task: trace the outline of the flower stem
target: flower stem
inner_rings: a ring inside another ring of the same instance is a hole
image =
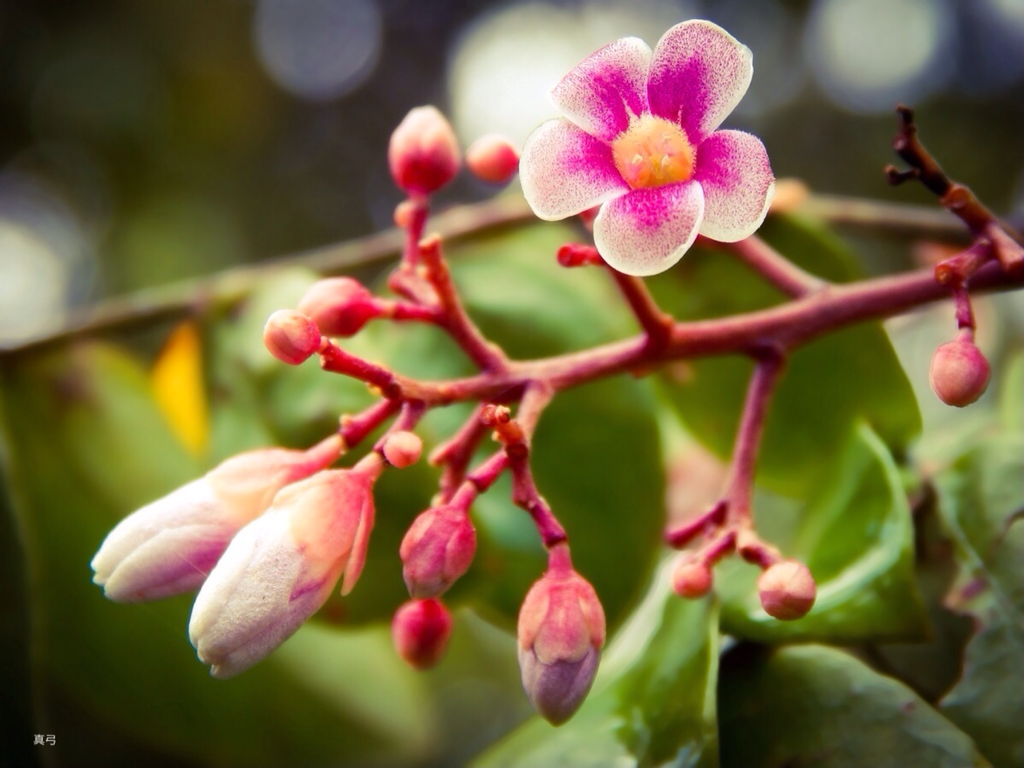
[[[772,394],[784,368],[784,357],[778,350],[769,349],[759,356],[749,385],[740,423],[735,440],[731,466],[724,496],[727,504],[727,519],[733,523],[750,521],[751,505],[757,457]]]
[[[443,255],[440,236],[433,235],[422,240],[419,245],[420,257],[427,270],[427,276],[436,293],[442,315],[440,322],[452,338],[466,353],[475,364],[483,370],[504,370],[507,364],[507,359],[502,351],[486,339],[469,317],[464,308],[452,281],[449,269]]]
[[[624,274],[609,267],[608,269],[648,338],[648,347],[654,350],[662,349],[669,340],[674,319],[659,307],[642,279]]]
[[[724,248],[736,256],[773,285],[789,297],[800,297],[819,290],[825,286],[827,282],[799,268],[760,237],[754,235],[738,242],[723,244]]]

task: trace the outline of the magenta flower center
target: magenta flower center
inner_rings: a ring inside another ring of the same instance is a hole
[[[613,160],[622,176],[633,189],[658,187],[670,183],[686,181],[692,177],[694,169],[695,151],[680,127],[667,120],[651,115],[644,115],[632,122],[629,128],[612,141]]]

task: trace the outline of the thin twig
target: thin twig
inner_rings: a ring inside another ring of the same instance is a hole
[[[393,259],[402,253],[406,235],[401,229],[391,229],[370,236],[275,258],[257,264],[237,267],[211,275],[176,282],[109,299],[72,316],[63,328],[47,335],[19,342],[0,350],[0,358],[67,341],[82,336],[125,328],[141,322],[152,322],[177,318],[211,305],[232,305],[246,298],[257,284],[287,268],[301,267],[323,274],[335,274]],[[433,226],[450,242],[536,218],[523,199],[515,196],[505,196],[481,203],[453,208],[435,217]]]
[[[777,251],[760,237],[754,235],[741,241],[722,244],[722,247],[732,253],[781,291],[791,298],[800,297],[823,288],[827,282],[803,270]]]
[[[506,369],[508,360],[501,350],[486,339],[467,314],[453,283],[446,261],[443,256],[440,236],[433,235],[424,239],[419,246],[420,258],[427,271],[428,279],[435,289],[442,314],[442,324],[452,338],[463,350],[477,366],[486,371],[491,370],[499,371]]]

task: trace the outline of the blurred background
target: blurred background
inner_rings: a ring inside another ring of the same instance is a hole
[[[314,275],[276,272],[240,307],[202,306],[184,336],[163,322],[129,330],[124,347],[89,340],[3,354],[54,332],[97,302],[378,232],[390,226],[399,194],[385,162],[389,134],[410,108],[431,102],[450,115],[463,144],[496,131],[520,142],[553,111],[546,93],[576,62],[613,39],[635,34],[653,45],[672,24],[698,16],[716,21],[754,51],[754,80],[728,125],[762,135],[778,177],[799,177],[818,192],[936,205],[918,184],[895,189],[884,181],[899,101],[916,106],[924,141],[950,172],[1019,226],[1024,214],[1024,0],[589,0],[488,2],[473,0],[6,0],[0,6],[0,576],[6,595],[0,606],[0,765],[109,765],[196,766],[323,764],[448,766],[462,763],[531,715],[520,687],[511,626],[521,595],[543,566],[532,530],[499,490],[480,501],[478,515],[497,543],[479,566],[471,597],[504,613],[497,618],[461,608],[451,652],[442,669],[417,676],[394,659],[385,621],[404,595],[394,556],[405,527],[437,485],[422,465],[382,485],[377,530],[364,579],[341,615],[333,604],[258,668],[227,685],[212,682],[185,638],[188,597],[133,607],[113,605],[89,582],[88,559],[117,519],[241,449],[267,444],[308,445],[365,402],[365,387],[319,378],[316,366],[285,370],[267,355],[258,333],[271,310],[294,305]],[[658,441],[662,411],[644,382],[614,380],[545,415],[541,482],[571,529],[588,530],[575,554],[601,592],[613,631],[635,606],[659,555],[665,481]],[[632,331],[632,319],[610,308],[601,275],[565,274],[549,257],[575,230],[549,224],[470,242],[454,261],[471,312],[514,355],[575,349]],[[928,358],[951,331],[948,306],[888,324],[922,410],[927,445],[958,446],[965,427],[988,428],[994,395],[966,413],[940,406],[927,387]],[[812,364],[800,400],[828,413],[835,398],[857,399],[860,383],[909,419],[916,408],[881,333],[855,346],[866,362],[857,379],[839,370],[825,395]],[[728,261],[687,259],[686,312],[713,314],[778,299],[736,279]],[[466,373],[425,336],[375,333],[373,326],[352,342],[356,351],[438,377]],[[1000,371],[1003,350],[1021,342],[1024,308],[1017,294],[1000,306],[979,300],[980,342]],[[798,233],[794,254],[834,267],[849,256],[838,240]],[[904,240],[869,244],[869,270],[898,269],[911,251]],[[463,175],[440,195],[439,206],[488,199],[496,191]],[[680,603],[679,627],[701,627],[701,603]],[[458,424],[458,412],[445,423],[424,423],[429,446]],[[617,517],[593,509],[630,509],[632,530],[624,544]],[[55,750],[29,743],[37,731],[60,739]],[[686,650],[677,632],[664,647]]]
[[[463,143],[495,130],[520,141],[552,111],[545,93],[572,65],[597,47],[624,35],[638,35],[653,45],[667,27],[689,17],[706,17],[726,27],[754,51],[754,84],[728,124],[763,136],[778,176],[800,176],[816,190],[904,200],[927,199],[920,189],[890,190],[879,172],[889,158],[895,102],[918,106],[924,139],[954,174],[965,178],[995,209],[1008,214],[1024,197],[1024,3],[1015,0],[582,0],[516,2],[387,0],[79,0],[9,0],[0,8],[0,348],[58,329],[69,313],[98,299],[373,232],[388,225],[399,194],[390,181],[384,156],[389,133],[410,107],[433,102],[451,114]],[[490,196],[494,191],[465,180],[446,194],[461,201]]]

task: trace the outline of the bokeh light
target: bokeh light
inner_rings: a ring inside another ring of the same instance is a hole
[[[945,85],[955,67],[955,42],[952,9],[944,0],[816,0],[807,23],[806,44],[814,72],[827,95],[840,105],[855,111],[889,111],[899,101],[916,103]]]
[[[65,319],[69,288],[73,272],[82,259],[82,231],[73,213],[37,179],[17,172],[6,171],[0,175],[0,322],[0,347],[29,339],[60,328]]]
[[[347,94],[363,83],[373,70],[380,56],[382,24],[379,10],[373,0],[259,0],[254,21],[254,37],[260,60],[273,79],[282,87],[296,96],[315,101],[329,101]]]
[[[448,78],[454,122],[459,135],[468,142],[488,133],[502,133],[521,145],[536,125],[557,113],[547,98],[549,91],[572,67],[596,49],[624,36],[637,36],[654,45],[667,28],[693,15],[692,5],[676,2],[600,2],[585,4],[572,10],[534,2],[516,4],[482,15],[469,24],[453,47]]]

